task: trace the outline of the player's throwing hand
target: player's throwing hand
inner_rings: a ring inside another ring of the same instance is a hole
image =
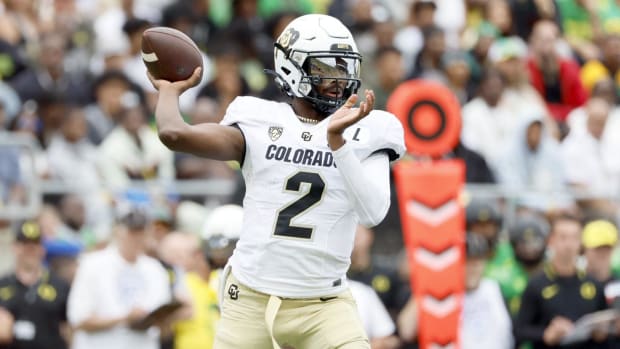
[[[195,86],[200,82],[201,78],[201,72],[202,68],[198,67],[194,71],[192,75],[187,79],[174,82],[169,81],[161,79],[155,79],[147,70],[147,75],[154,88],[158,90],[158,91],[163,88],[170,88],[176,91],[179,95],[188,89]]]

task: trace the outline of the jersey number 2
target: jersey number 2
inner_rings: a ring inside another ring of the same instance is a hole
[[[321,201],[325,188],[325,183],[319,174],[311,172],[299,172],[288,178],[285,184],[285,190],[289,191],[302,192],[302,183],[309,184],[309,188],[305,194],[279,211],[277,218],[274,234],[276,236],[310,239],[313,233],[314,227],[308,226],[298,226],[291,223],[294,218],[300,215]]]

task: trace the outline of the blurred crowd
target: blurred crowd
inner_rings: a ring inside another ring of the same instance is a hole
[[[620,275],[617,225],[619,216],[620,158],[614,153],[620,146],[620,0],[0,0],[0,207],[26,204],[31,183],[39,179],[63,184],[62,190],[44,194],[42,211],[26,223],[0,219],[0,273],[9,275],[0,280],[0,348],[42,348],[56,340],[54,348],[209,348],[217,318],[218,270],[223,266],[234,245],[243,189],[237,164],[213,161],[170,151],[159,142],[152,118],[157,94],[147,79],[141,56],[141,33],[149,27],[160,25],[176,28],[190,36],[202,51],[205,69],[201,83],[181,96],[180,108],[187,123],[219,122],[235,96],[248,95],[287,101],[263,69],[273,69],[273,41],[293,18],[303,13],[326,13],[341,19],[354,35],[362,56],[362,87],[376,91],[376,109],[385,109],[390,94],[400,83],[413,79],[433,80],[451,89],[461,105],[462,129],[460,141],[448,156],[464,159],[468,184],[492,184],[497,198],[468,198],[466,290],[462,326],[463,348],[550,348],[567,339],[580,316],[614,306]],[[373,231],[359,227],[349,278],[374,349],[415,347],[417,334],[416,303],[411,295],[395,197],[387,221]],[[175,190],[176,180],[227,180],[234,189],[226,195],[181,194]],[[613,325],[594,328],[575,348],[620,347]],[[27,135],[36,140],[33,162],[25,161],[23,149],[11,145],[11,138]],[[174,309],[145,325],[144,315],[164,304]],[[381,250],[387,240],[396,241],[397,251]],[[34,315],[21,309],[38,309],[47,309]],[[576,304],[572,310],[561,304]]]

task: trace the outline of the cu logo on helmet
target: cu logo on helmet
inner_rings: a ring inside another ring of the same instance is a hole
[[[289,46],[294,44],[298,39],[300,35],[300,33],[296,30],[292,28],[288,28],[285,32],[282,33],[278,41],[279,44],[284,48],[288,48]]]

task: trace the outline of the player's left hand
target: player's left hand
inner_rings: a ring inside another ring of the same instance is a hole
[[[373,90],[365,90],[365,101],[360,103],[359,107],[354,107],[360,97],[356,94],[351,95],[342,107],[332,114],[327,129],[328,142],[333,151],[337,149],[344,144],[344,139],[342,138],[342,134],[346,128],[356,123],[368,115],[374,109],[375,96]]]

